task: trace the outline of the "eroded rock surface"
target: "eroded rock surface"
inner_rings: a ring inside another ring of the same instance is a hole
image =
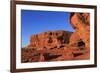
[[[90,57],[90,46],[89,48],[90,42],[90,15],[87,13],[71,13],[70,18],[70,22],[73,27],[75,30],[75,32],[71,32],[62,30],[51,31],[45,32],[39,34],[33,35],[30,37],[30,44],[28,45],[23,49],[22,48],[22,53],[21,57],[22,57],[21,59],[22,63],[25,62],[39,62],[44,61],[42,62],[47,61],[56,61],[73,60],[82,60],[89,59]]]

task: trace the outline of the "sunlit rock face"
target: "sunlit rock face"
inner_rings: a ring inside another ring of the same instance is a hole
[[[75,30],[75,32],[73,33],[75,36],[75,37],[72,35],[70,40],[74,38],[76,38],[76,40],[74,40],[74,43],[77,43],[77,39],[78,41],[79,39],[84,42],[85,46],[85,51],[87,52],[84,53],[84,57],[89,59],[90,57],[90,14],[88,13],[72,13],[70,17],[70,22],[73,27]],[[77,36],[76,37],[76,35],[77,35]],[[78,37],[80,38],[77,38]],[[71,41],[70,42],[71,44]]]
[[[40,46],[41,47],[54,46],[56,45],[67,44],[69,43],[69,39],[72,33],[72,32],[65,31],[61,30],[56,30],[58,31],[50,31],[38,34],[39,35],[32,35],[30,39],[30,46],[36,47]]]
[[[80,39],[81,39],[85,42],[85,46],[88,47],[89,47],[90,37],[90,17],[89,13],[73,13],[70,19],[71,23],[71,25],[75,28],[76,32],[74,33],[77,33],[79,35]]]
[[[71,13],[70,18],[71,19],[69,19],[72,26],[75,30],[75,32],[71,32],[62,30],[49,31],[40,33],[39,34],[31,35],[30,40],[30,44],[29,44],[25,47],[22,49],[21,60],[22,58],[21,62],[23,63],[30,62],[38,62],[53,61],[57,61],[78,60],[85,60],[90,58],[90,15],[87,13]]]

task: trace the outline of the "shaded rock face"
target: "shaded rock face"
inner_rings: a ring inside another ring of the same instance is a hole
[[[75,30],[75,32],[71,32],[62,30],[51,31],[45,32],[39,34],[33,35],[30,37],[30,44],[23,49],[22,50],[21,61],[22,63],[31,62],[39,62],[52,61],[56,61],[73,60],[85,60],[90,58],[90,46],[89,48],[90,42],[90,36],[89,38],[90,32],[90,15],[87,13],[71,13],[70,18],[70,22],[71,24]]]

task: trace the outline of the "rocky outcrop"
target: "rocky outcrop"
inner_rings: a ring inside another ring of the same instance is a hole
[[[72,33],[73,32],[63,31],[63,30],[57,30],[57,31],[48,31],[48,32],[41,33],[37,35],[32,35],[30,39],[30,45],[28,47],[31,46],[31,47],[44,47],[48,49],[49,47],[51,47],[51,46],[55,46],[55,45],[68,44],[69,43],[69,40]],[[47,48],[48,47],[48,48]]]
[[[75,33],[77,33],[77,34],[80,38],[81,39],[84,41],[86,48],[87,46],[89,50],[89,44],[90,46],[89,42],[90,44],[90,17],[89,13],[72,13],[70,19],[71,24],[76,31]]]
[[[56,61],[73,60],[82,60],[89,59],[90,57],[90,49],[89,45],[90,41],[90,35],[89,37],[90,31],[90,25],[89,20],[90,22],[90,17],[88,13],[71,13],[70,20],[71,25],[72,25],[75,30],[75,32],[71,32],[62,30],[51,31],[45,32],[39,34],[33,35],[30,37],[30,44],[23,49],[22,48],[22,53],[21,57],[22,57],[21,59],[22,63],[25,62],[35,62],[44,61],[42,62],[47,61]]]

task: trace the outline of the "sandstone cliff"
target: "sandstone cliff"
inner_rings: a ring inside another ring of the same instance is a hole
[[[89,45],[90,41],[90,22],[89,24],[90,19],[90,15],[87,13],[71,13],[70,20],[71,25],[72,25],[75,30],[75,32],[71,32],[62,30],[51,31],[45,32],[39,34],[33,35],[30,37],[30,44],[23,49],[22,50],[21,61],[24,62],[35,62],[44,61],[42,62],[47,61],[56,61],[73,60],[82,60],[89,59],[90,57],[90,49]]]
[[[56,31],[50,31],[42,33],[36,35],[32,35],[30,38],[30,45],[29,45],[25,48],[29,47],[27,48],[32,47],[41,47],[43,50],[43,46],[44,47],[48,49],[51,47],[58,45],[64,44],[68,44],[69,42],[70,37],[72,33],[73,32],[70,32],[62,30],[58,30]]]

